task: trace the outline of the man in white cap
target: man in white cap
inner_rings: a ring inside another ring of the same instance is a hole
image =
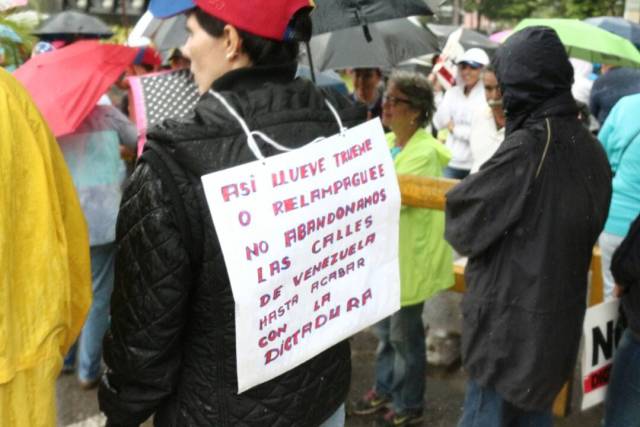
[[[446,143],[447,147],[451,150],[453,156],[443,175],[449,178],[462,179],[468,175],[473,162],[469,141],[473,112],[486,103],[483,84],[479,83],[482,70],[490,61],[488,55],[480,48],[470,48],[457,60],[458,72],[458,84],[447,91],[434,118],[434,124],[439,129],[448,128],[449,132]]]

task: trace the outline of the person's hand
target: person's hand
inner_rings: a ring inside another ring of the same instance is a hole
[[[617,298],[621,298],[625,292],[625,288],[623,286],[616,284],[613,291],[613,295]]]
[[[450,133],[453,133],[454,129],[454,122],[452,121],[450,121],[447,126],[448,129]]]

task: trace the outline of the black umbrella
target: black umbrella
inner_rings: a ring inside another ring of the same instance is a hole
[[[475,31],[457,26],[449,25],[427,24],[425,25],[437,36],[441,49],[445,46],[450,36],[454,34],[455,38],[459,36],[458,41],[465,50],[472,48],[480,48],[486,51],[491,57],[500,44],[494,42],[484,35]],[[455,33],[458,30],[462,33]]]
[[[108,38],[114,35],[107,25],[101,20],[93,16],[77,11],[65,11],[53,15],[42,24],[33,34],[45,40],[68,39],[77,37],[86,38]]]
[[[310,43],[311,56],[315,65],[320,69],[369,68],[375,67],[389,69],[408,59],[439,51],[437,37],[430,31],[412,18],[402,18],[369,24],[371,41],[367,41],[361,27],[354,27],[313,36]]]
[[[381,21],[412,16],[422,16],[433,15],[433,12],[424,0],[316,0],[316,6],[312,14],[313,34],[320,34],[342,29],[370,24]]]

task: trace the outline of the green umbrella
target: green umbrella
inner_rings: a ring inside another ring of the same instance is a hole
[[[575,19],[523,19],[516,27],[514,31],[533,26],[545,26],[553,28],[566,48],[569,56],[591,62],[626,67],[640,67],[640,53],[630,41],[597,27]]]

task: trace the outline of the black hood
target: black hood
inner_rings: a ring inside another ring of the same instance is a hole
[[[502,90],[504,107],[508,118],[515,119],[519,116],[527,116],[547,101],[562,95],[570,94],[574,73],[565,50],[555,31],[548,27],[528,27],[514,34],[497,50],[493,63]]]

